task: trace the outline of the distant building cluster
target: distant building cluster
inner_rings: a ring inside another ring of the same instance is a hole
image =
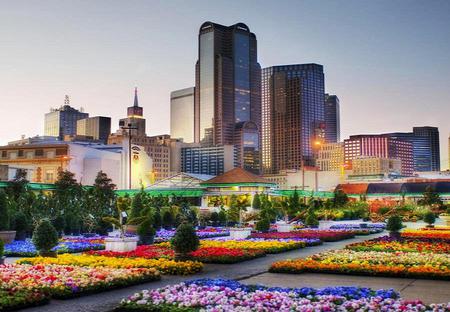
[[[440,172],[439,131],[436,127],[414,127],[411,132],[401,132],[374,134],[360,134],[341,140],[340,103],[339,96],[326,92],[324,67],[319,64],[286,64],[261,68],[258,59],[257,37],[246,24],[240,23],[228,26],[205,21],[200,27],[198,37],[198,58],[195,65],[193,86],[170,92],[170,134],[147,136],[143,107],[139,105],[137,87],[134,91],[134,104],[128,107],[126,117],[120,119],[117,131],[111,132],[111,117],[94,116],[70,106],[69,96],[65,98],[64,105],[45,114],[44,136],[20,139],[0,148],[0,164],[29,170],[33,182],[54,183],[58,170],[70,168],[77,171],[77,177],[84,183],[93,183],[92,171],[104,170],[114,178],[122,188],[129,188],[145,181],[150,184],[167,179],[181,172],[188,174],[218,176],[235,168],[241,168],[284,186],[300,185],[304,189],[320,189],[319,180],[325,180],[325,188],[350,179],[398,178],[412,176],[418,172]],[[138,174],[140,180],[128,181],[131,175],[135,175],[132,166],[143,159],[138,150],[148,157],[142,166],[147,172]]]

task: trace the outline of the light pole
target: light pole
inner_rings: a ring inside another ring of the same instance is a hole
[[[126,124],[128,125],[126,127],[123,121],[121,121],[120,120],[119,125],[122,130],[127,130],[128,134],[129,141],[128,144],[128,167],[129,173],[128,175],[129,189],[131,189],[132,181],[132,176],[131,167],[132,169],[131,162],[131,156],[132,136],[132,130],[136,130],[139,128],[135,126],[134,125],[133,127],[131,123]]]

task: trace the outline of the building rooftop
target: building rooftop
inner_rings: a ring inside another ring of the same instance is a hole
[[[238,167],[226,172],[221,175],[206,181],[203,183],[208,185],[215,184],[237,184],[241,183],[246,184],[276,184],[272,182],[250,172]]]

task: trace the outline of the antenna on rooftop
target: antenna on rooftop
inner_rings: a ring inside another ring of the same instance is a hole
[[[64,105],[70,105],[70,100],[68,95],[65,95]]]

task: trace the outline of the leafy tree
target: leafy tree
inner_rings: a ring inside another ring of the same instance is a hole
[[[213,226],[217,226],[219,222],[220,218],[219,217],[219,213],[215,211],[211,213],[210,220]]]
[[[224,209],[222,205],[218,214],[219,220],[220,225],[225,226],[227,226],[228,220],[227,213],[225,209]]]
[[[238,195],[234,194],[230,196],[230,201],[228,213],[228,220],[241,223],[241,215],[242,211],[246,211],[248,206],[250,205],[249,198],[247,194],[246,195],[242,195],[236,196]]]
[[[141,192],[136,194],[133,198],[132,200],[131,207],[130,217],[133,218],[140,216],[144,208],[143,197],[146,195],[143,195],[143,190],[141,190]]]
[[[10,213],[7,201],[7,197],[6,194],[3,189],[0,189],[0,231],[6,231],[10,229]]]
[[[349,199],[347,195],[343,190],[339,189],[340,190],[335,190],[334,195],[333,202],[333,206],[336,208],[340,208],[345,206],[349,201]]]
[[[173,214],[169,211],[167,210],[163,212],[162,223],[163,227],[167,229],[170,229],[174,224],[174,219]]]
[[[418,202],[422,205],[428,206],[430,207],[434,205],[439,205],[439,207],[443,203],[438,192],[434,191],[436,190],[430,186],[427,186],[424,193],[423,194],[423,199],[422,199]]]
[[[270,221],[267,219],[265,219],[263,218],[256,223],[255,228],[257,231],[264,232],[264,233],[269,231],[270,229]]]
[[[26,187],[29,182],[27,179],[27,171],[23,169],[17,169],[16,172],[14,179],[10,182],[6,190],[7,193],[15,200],[17,200],[22,194],[26,192]]]
[[[402,228],[403,227],[402,220],[401,216],[397,215],[392,215],[392,216],[388,218],[388,222],[387,223],[386,228],[390,233],[391,237],[393,237],[397,239],[401,237],[400,236],[399,232]]]
[[[261,194],[260,198],[261,202],[260,217],[260,219],[266,219],[270,221],[274,221],[276,218],[278,213],[277,209],[274,204],[270,201],[269,196],[266,194]]]
[[[436,220],[436,215],[431,211],[427,211],[423,216],[423,218],[424,222],[428,224],[429,227],[432,227]]]
[[[299,211],[301,207],[299,195],[297,189],[295,189],[293,194],[290,196],[288,201],[289,203],[288,208],[288,212],[289,216],[292,216],[296,215]]]
[[[257,193],[256,193],[253,198],[252,208],[255,209],[260,209],[261,207],[260,195]]]

